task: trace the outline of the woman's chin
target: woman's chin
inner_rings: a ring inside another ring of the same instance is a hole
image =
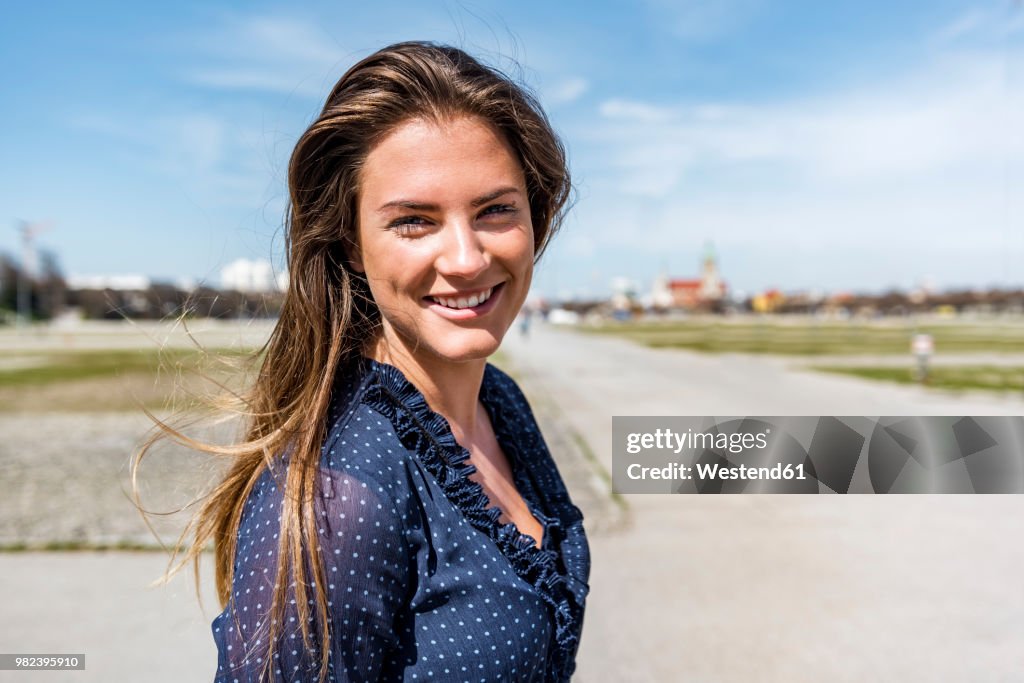
[[[501,325],[492,325],[487,328],[467,329],[449,325],[438,326],[428,325],[396,327],[386,323],[383,337],[377,341],[378,351],[367,355],[380,359],[397,355],[420,359],[421,363],[433,364],[438,362],[461,363],[485,360],[497,351],[508,328]]]
[[[460,339],[449,339],[434,348],[435,354],[444,359],[454,363],[469,362],[477,360],[485,360],[497,350],[501,343],[503,335],[498,338],[481,330],[478,334],[468,335],[459,335]]]

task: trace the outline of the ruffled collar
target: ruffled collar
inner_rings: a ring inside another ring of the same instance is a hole
[[[481,485],[468,477],[477,469],[469,462],[470,452],[457,443],[447,420],[430,408],[421,392],[396,367],[370,359],[362,359],[363,370],[366,374],[363,395],[366,402],[389,418],[404,446],[415,455],[435,479],[451,503],[457,506],[473,527],[487,535],[508,560],[519,577],[534,587],[553,615],[555,624],[554,645],[550,650],[549,670],[557,681],[568,680],[571,674],[580,630],[581,611],[574,606],[566,579],[559,570],[557,543],[552,540],[558,526],[557,520],[540,512],[540,501],[533,500],[520,444],[516,435],[506,430],[502,413],[507,403],[495,388],[495,368],[487,365],[480,397],[491,416],[497,438],[510,461],[517,487],[545,530],[542,548],[537,548],[534,538],[520,532],[513,523],[500,523],[501,510],[497,506],[488,508],[489,500]]]

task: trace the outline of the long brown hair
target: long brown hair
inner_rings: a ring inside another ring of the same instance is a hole
[[[168,571],[168,578],[192,560],[198,581],[200,553],[211,541],[214,545],[217,593],[222,606],[230,602],[238,532],[245,502],[261,474],[287,451],[290,461],[284,478],[277,572],[271,607],[268,666],[271,662],[292,579],[304,644],[310,648],[307,570],[313,583],[315,630],[329,644],[330,628],[323,562],[318,553],[314,503],[332,385],[338,368],[357,356],[379,329],[380,315],[371,298],[365,276],[350,268],[347,255],[356,243],[360,169],[370,150],[401,123],[416,119],[440,121],[459,116],[479,117],[503,133],[523,166],[538,258],[561,223],[571,190],[565,151],[534,96],[510,78],[456,48],[423,42],[406,42],[389,46],[356,63],[335,85],[318,117],[298,140],[287,171],[290,195],[286,240],[289,284],[279,320],[258,357],[259,369],[250,391],[240,399],[249,423],[243,441],[225,448],[188,438],[180,431],[157,419],[158,433],[136,454],[135,468],[155,441],[165,436],[196,450],[230,458],[226,476],[206,498],[180,539],[174,557],[183,552],[180,563]],[[330,648],[322,646],[320,677],[325,678]],[[184,541],[192,535],[193,543],[183,551]]]

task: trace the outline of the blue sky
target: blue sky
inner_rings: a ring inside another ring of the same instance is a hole
[[[217,281],[221,266],[239,257],[281,259],[286,157],[334,82],[357,59],[390,42],[420,38],[452,43],[522,77],[539,95],[568,148],[580,196],[573,212],[537,274],[535,291],[545,295],[605,293],[612,277],[625,276],[646,287],[658,272],[692,277],[707,241],[715,245],[723,275],[733,289],[750,293],[764,288],[878,291],[892,286],[979,287],[1024,283],[1024,7],[1014,0],[826,3],[741,0],[699,3],[652,0],[628,3],[471,2],[339,3],[22,3],[6,9],[0,32],[0,150],[0,251],[18,254],[18,220],[52,221],[38,243],[56,252],[65,274],[141,274],[169,280],[185,277]]]

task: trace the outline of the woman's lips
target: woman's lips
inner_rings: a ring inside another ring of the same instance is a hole
[[[473,296],[441,297],[436,298],[432,296],[424,297],[429,309],[448,319],[455,320],[464,320],[471,319],[485,315],[494,308],[496,303],[503,293],[504,281],[488,290],[484,290]],[[480,294],[484,294],[490,290],[490,295],[481,303],[471,306],[456,308],[440,303],[438,299],[453,303],[471,303],[474,296],[479,298]]]

